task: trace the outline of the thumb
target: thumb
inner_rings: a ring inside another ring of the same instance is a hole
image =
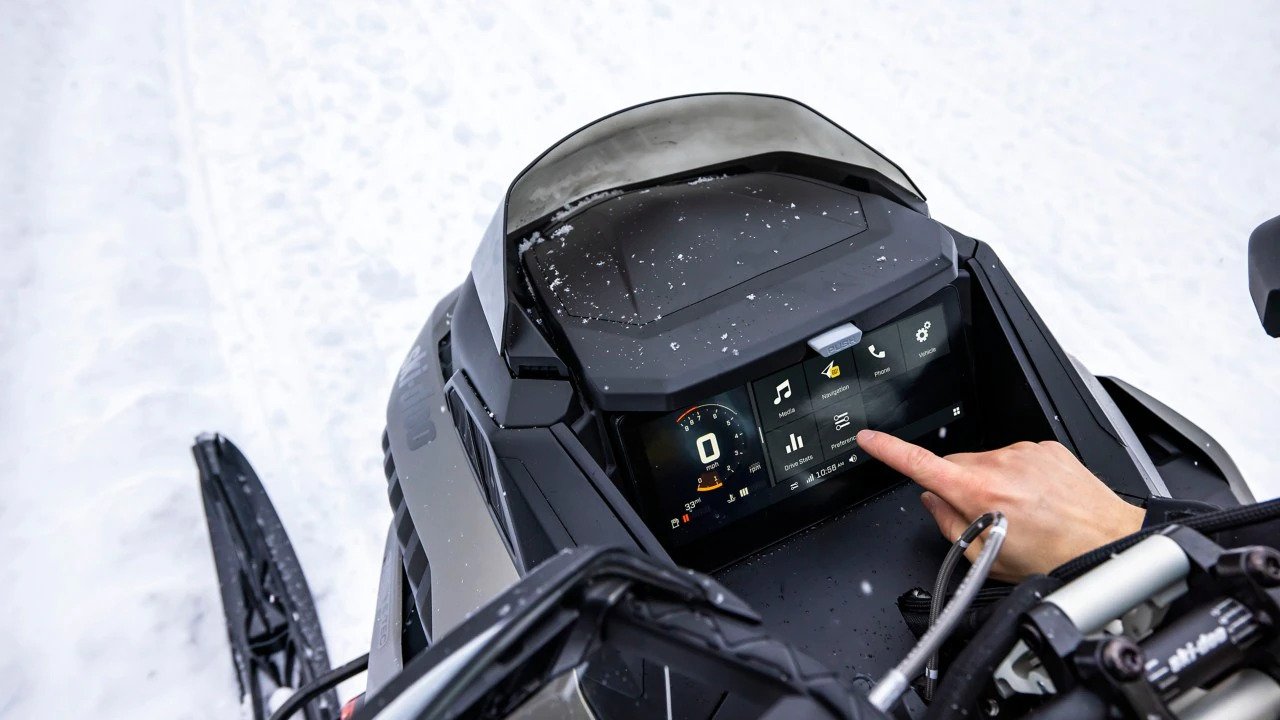
[[[921,496],[921,502],[933,518],[944,538],[948,541],[953,543],[958,540],[970,523],[951,505],[937,495],[931,492],[924,492]]]

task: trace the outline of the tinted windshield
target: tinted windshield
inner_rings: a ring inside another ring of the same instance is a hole
[[[819,113],[795,101],[778,97],[743,94],[711,94],[671,98],[625,110],[587,126],[550,149],[513,183],[508,196],[505,231],[509,234],[553,211],[597,193],[687,171],[769,153],[788,152],[831,159],[877,172],[923,202],[923,194],[897,165]]]

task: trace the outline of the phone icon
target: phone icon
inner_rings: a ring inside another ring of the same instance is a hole
[[[867,351],[874,357],[878,359],[883,359],[887,356],[887,351],[877,351],[875,344],[868,346]]]

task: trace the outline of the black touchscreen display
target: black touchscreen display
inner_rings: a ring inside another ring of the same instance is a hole
[[[965,415],[959,310],[953,293],[942,298],[885,326],[866,332],[859,344],[827,358],[818,355],[693,406],[643,423],[637,433],[648,466],[651,497],[650,521],[672,546],[679,546],[834,478],[856,482],[856,468],[867,460],[854,439],[861,428],[883,429],[910,439],[937,432]]]

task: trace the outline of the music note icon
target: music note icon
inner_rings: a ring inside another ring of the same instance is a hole
[[[776,390],[777,396],[773,402],[774,405],[780,405],[784,398],[790,398],[792,394],[791,384],[789,378],[776,386]]]

